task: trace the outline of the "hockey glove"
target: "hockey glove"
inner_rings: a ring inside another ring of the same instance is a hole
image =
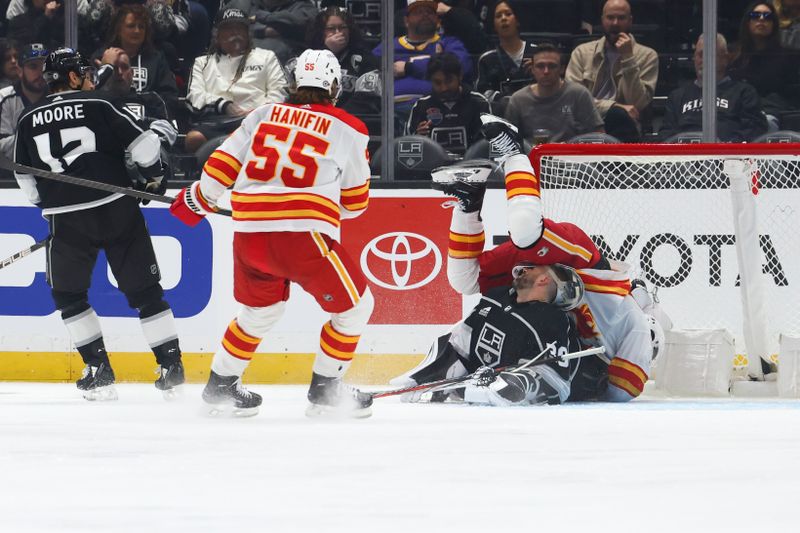
[[[133,189],[158,195],[163,195],[166,190],[166,182],[161,164],[159,162],[146,168],[138,167],[137,177],[133,182]],[[140,203],[147,206],[151,201],[143,198]]]
[[[193,189],[199,185],[199,181],[182,190],[170,206],[170,213],[188,226],[193,227],[200,223],[206,215],[206,211],[201,208],[195,199]]]

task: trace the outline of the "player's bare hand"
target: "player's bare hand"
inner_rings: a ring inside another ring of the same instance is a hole
[[[623,59],[631,57],[633,53],[633,42],[630,35],[626,33],[620,33],[618,38],[615,44],[615,46]]]
[[[430,133],[430,128],[433,123],[429,120],[424,120],[426,121],[421,121],[418,125],[416,129],[416,135],[428,136]]]
[[[405,76],[405,69],[406,61],[395,61],[393,67],[393,73],[395,78],[401,78]]]
[[[640,117],[639,111],[632,105],[620,104],[615,104],[619,107],[623,108],[627,112],[631,119],[638,121]]]
[[[118,47],[108,47],[104,52],[101,58],[101,64],[107,64],[116,65],[119,58],[120,54],[124,53],[124,50]]]
[[[56,14],[57,10],[61,7],[61,3],[57,1],[53,0],[45,4],[45,9],[44,13],[46,17],[51,18]]]

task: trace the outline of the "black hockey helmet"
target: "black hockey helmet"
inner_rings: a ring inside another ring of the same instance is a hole
[[[68,83],[68,72],[74,72],[82,78],[88,73],[94,74],[95,69],[87,59],[83,58],[81,54],[73,49],[64,47],[51,52],[46,59],[44,69],[43,76],[48,85],[52,85],[58,83]]]

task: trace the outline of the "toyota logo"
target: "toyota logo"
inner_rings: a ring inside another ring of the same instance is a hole
[[[391,232],[376,237],[366,244],[361,254],[360,261],[362,270],[370,281],[381,287],[392,290],[411,290],[424,286],[433,280],[441,270],[442,262],[441,252],[433,241],[424,236],[418,234],[405,232]],[[378,279],[371,271],[368,264],[368,259],[370,255],[389,262],[391,269],[391,282]],[[423,279],[409,284],[412,273],[412,263],[425,258],[432,253],[434,264],[430,272]],[[393,239],[390,251],[386,251],[379,246],[383,241]],[[412,241],[422,242],[422,248],[416,251],[412,250]],[[403,273],[400,273],[399,265],[404,266]]]

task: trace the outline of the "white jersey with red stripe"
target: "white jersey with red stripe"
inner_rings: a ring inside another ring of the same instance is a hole
[[[604,399],[610,401],[628,401],[641,393],[648,378],[652,357],[652,346],[649,327],[642,310],[630,294],[631,286],[628,264],[610,260],[612,270],[588,269],[577,270],[586,287],[584,299],[586,303],[575,310],[580,337],[585,344],[593,346],[605,346],[607,353],[613,356],[609,365],[609,387]]]
[[[361,121],[341,109],[328,105],[266,104],[250,113],[235,132],[212,154],[204,165],[200,183],[198,201],[211,210],[225,190],[232,187],[231,202],[235,232],[316,231],[339,240],[341,219],[359,216],[368,206],[370,173],[367,148],[368,138],[367,129]]]

